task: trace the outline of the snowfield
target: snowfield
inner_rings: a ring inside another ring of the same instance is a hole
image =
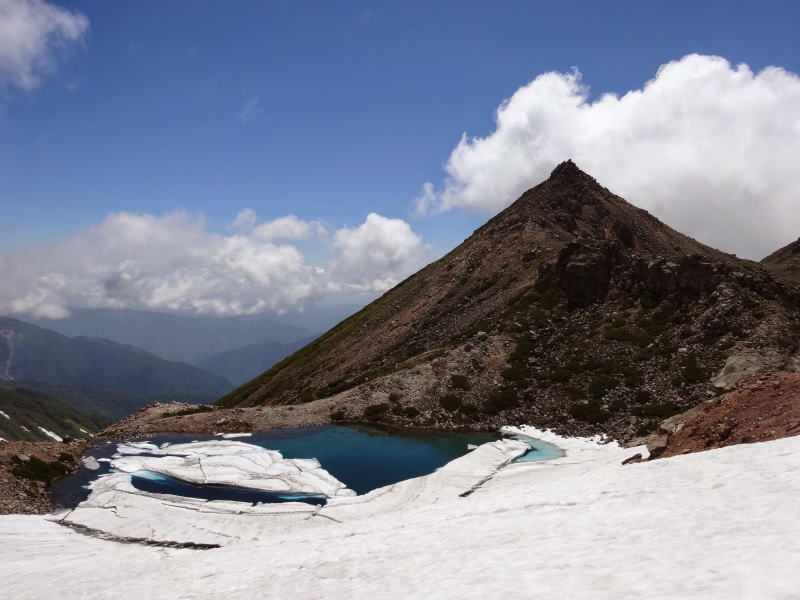
[[[565,457],[546,462],[506,464],[462,497],[457,490],[470,480],[463,468],[452,468],[452,478],[440,474],[468,454],[417,483],[404,502],[358,513],[358,502],[347,522],[294,530],[209,550],[175,549],[99,540],[36,516],[0,516],[0,562],[5,575],[0,597],[12,599],[161,597],[173,599],[340,598],[433,598],[750,599],[797,599],[800,582],[800,436],[623,466],[619,462],[638,451],[584,440],[565,440],[524,427],[522,433],[554,442],[566,450]]]

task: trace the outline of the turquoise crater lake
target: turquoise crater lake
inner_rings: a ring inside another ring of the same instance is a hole
[[[311,427],[255,432],[251,436],[235,438],[240,441],[279,451],[287,458],[316,458],[328,472],[359,494],[404,480],[429,474],[481,444],[506,437],[496,432],[454,432],[388,431],[372,427],[323,425]],[[133,478],[134,486],[146,492],[155,492],[211,499],[235,499],[248,502],[275,502],[303,500],[293,495],[266,495],[235,488],[190,485],[167,477],[141,473]],[[55,483],[52,490],[53,501],[57,506],[74,507],[89,495],[84,486],[109,470],[108,462],[101,462],[101,469],[92,471],[82,466],[76,473]],[[550,444],[522,436],[513,436],[531,445],[531,451],[516,459],[521,462],[553,459],[563,454],[558,448]],[[218,439],[218,436],[168,433],[141,439],[159,445]],[[85,453],[98,459],[111,457],[116,451],[118,441],[96,444]],[[318,498],[306,498],[313,503],[318,503]]]

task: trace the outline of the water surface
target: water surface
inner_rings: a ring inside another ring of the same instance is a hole
[[[248,437],[234,438],[240,441],[279,451],[287,458],[316,458],[327,471],[359,494],[404,480],[429,474],[453,460],[467,453],[472,447],[504,437],[496,432],[468,432],[462,433],[407,431],[388,431],[372,427],[323,425],[310,427],[257,432]],[[219,486],[202,486],[188,484],[169,478],[148,476],[138,477],[133,484],[145,491],[158,490],[162,492],[211,499],[234,499],[229,496],[225,498],[212,498],[211,494],[240,494],[241,490]],[[89,496],[84,486],[109,469],[108,462],[101,462],[101,469],[93,471],[82,467],[74,474],[54,484],[51,494],[56,505],[71,508]],[[517,460],[523,461],[547,460],[561,455],[559,450],[550,444],[522,436],[521,439],[532,446],[532,450]],[[166,433],[147,437],[135,441],[150,441],[159,445],[166,443],[171,444],[222,438],[217,436],[190,434]],[[85,454],[97,458],[110,458],[116,451],[119,441],[101,443],[90,448]],[[254,502],[266,501],[249,496],[242,501]]]

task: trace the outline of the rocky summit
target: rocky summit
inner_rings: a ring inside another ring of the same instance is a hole
[[[602,432],[627,440],[653,432],[660,421],[695,406],[761,368],[796,370],[800,343],[800,285],[782,260],[750,261],[710,248],[678,232],[603,187],[569,160],[554,168],[549,178],[524,194],[447,255],[412,276],[304,348],[220,400],[219,408],[307,404],[325,408],[326,420],[446,428],[477,427],[526,422],[571,435]]]

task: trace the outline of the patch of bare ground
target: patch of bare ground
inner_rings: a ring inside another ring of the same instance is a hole
[[[46,480],[51,476],[67,474],[77,468],[79,458],[86,446],[86,439],[70,442],[29,442],[19,441],[0,443],[0,514],[45,514],[54,508],[49,498]]]
[[[744,443],[761,442],[800,434],[800,372],[762,371],[740,382],[735,389],[703,403],[686,412],[666,420],[660,427],[667,432],[665,449],[657,457],[666,457]]]

